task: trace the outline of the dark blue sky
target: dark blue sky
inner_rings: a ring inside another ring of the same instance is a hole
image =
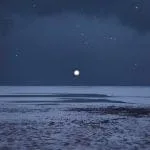
[[[28,0],[24,1],[16,0],[1,0],[0,3],[0,78],[0,84],[27,85],[37,84],[42,85],[150,85],[150,58],[150,8],[150,0],[144,0],[78,0],[74,1],[70,0]],[[73,70],[77,68],[81,71],[81,76],[76,79],[73,75]]]

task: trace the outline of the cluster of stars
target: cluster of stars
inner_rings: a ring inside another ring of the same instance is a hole
[[[16,48],[16,52],[15,56],[17,57],[21,55],[21,50],[17,49]]]
[[[108,40],[112,40],[116,41],[117,39],[117,38],[108,34],[109,35],[106,35],[105,34],[104,39]]]
[[[87,39],[87,37],[84,32],[80,32],[80,37],[81,35],[83,45],[89,45],[89,43]],[[76,26],[76,28],[80,28],[81,27],[78,23]]]
[[[137,69],[138,65],[136,63],[134,64],[132,69],[135,70]]]

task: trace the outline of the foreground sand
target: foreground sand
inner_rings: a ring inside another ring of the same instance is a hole
[[[141,106],[133,104],[118,104],[112,103],[107,104],[103,103],[82,103],[74,104],[76,103],[54,104],[16,104],[11,104],[0,104],[0,150],[139,150],[150,150],[150,106]]]

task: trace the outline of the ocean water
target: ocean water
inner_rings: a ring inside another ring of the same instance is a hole
[[[63,102],[67,99],[67,102],[71,102],[73,99],[73,102],[101,102],[102,99],[103,100],[108,100],[113,102],[118,101],[129,103],[146,104],[150,104],[150,87],[146,86],[0,86],[0,102],[16,101],[23,102],[29,102],[33,101],[40,102],[47,102],[51,101],[54,102],[56,101]],[[62,101],[59,100],[61,99]]]

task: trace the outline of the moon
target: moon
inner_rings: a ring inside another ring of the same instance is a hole
[[[80,71],[78,70],[74,70],[74,76],[79,76],[80,75]]]

